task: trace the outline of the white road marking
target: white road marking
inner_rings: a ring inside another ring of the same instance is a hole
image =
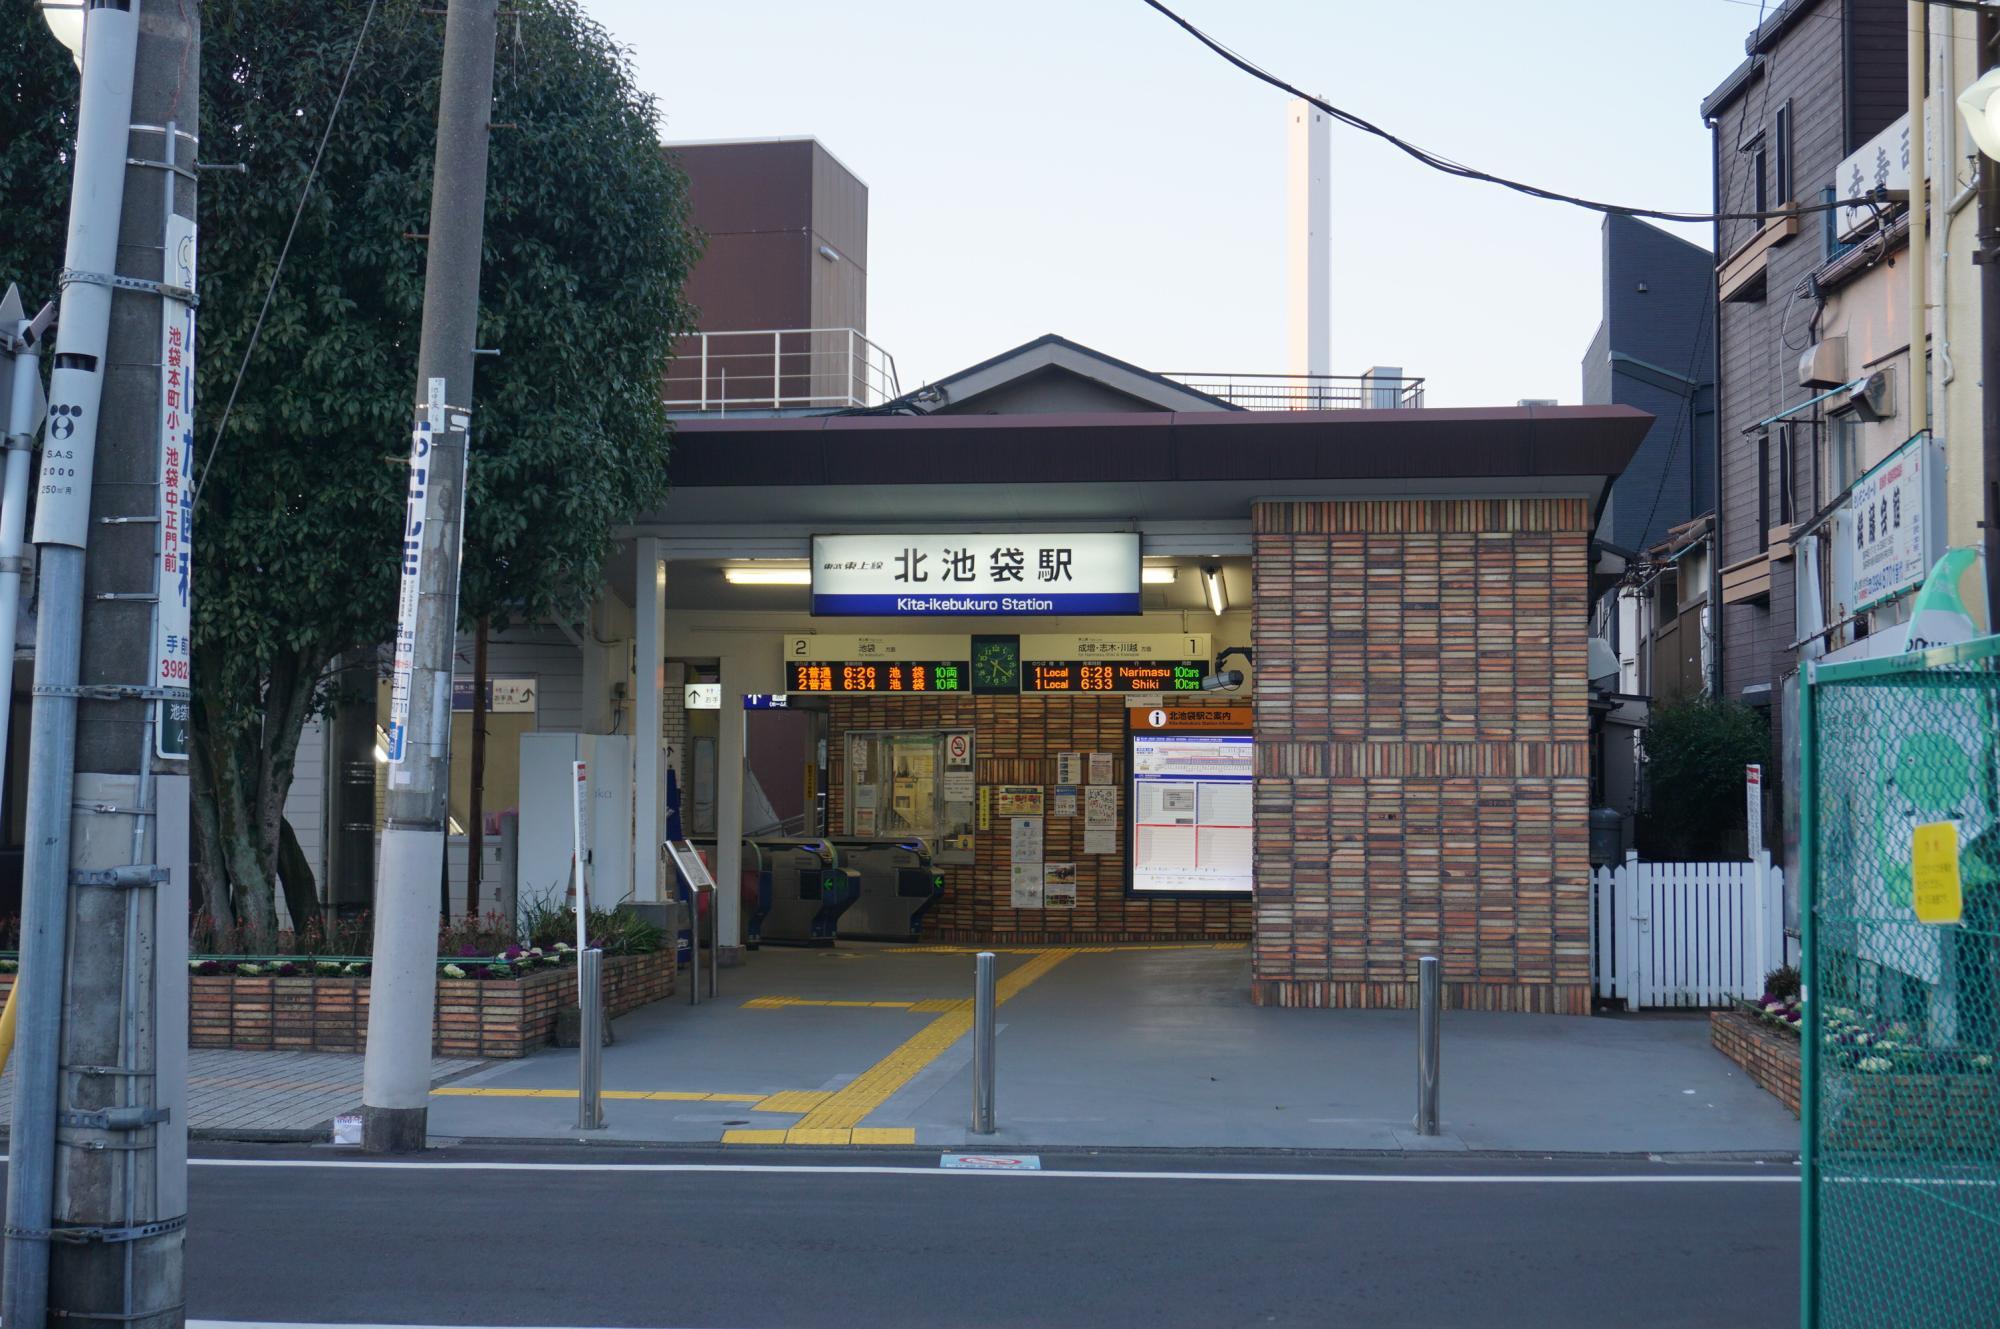
[[[1788,1164],[1767,1173],[1719,1174],[1478,1174],[1472,1175],[1380,1173],[1201,1172],[1090,1170],[954,1170],[923,1166],[751,1163],[671,1163],[382,1161],[357,1159],[196,1159],[188,1160],[191,1168],[231,1168],[281,1170],[313,1170],[631,1174],[705,1173],[844,1176],[865,1175],[952,1178],[1013,1176],[1051,1179],[1139,1181],[1197,1181],[1343,1184],[1524,1185],[1797,1184],[1798,1177]]]

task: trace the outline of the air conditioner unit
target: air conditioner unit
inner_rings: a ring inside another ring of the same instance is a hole
[[[1810,346],[1801,356],[1798,366],[1798,382],[1800,386],[1826,388],[1838,387],[1848,381],[1847,371],[1846,336],[1831,336]]]

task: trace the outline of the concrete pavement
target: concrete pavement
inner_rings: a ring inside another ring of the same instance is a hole
[[[1710,1047],[1703,1015],[1573,1018],[1450,1011],[1443,1022],[1443,1138],[1414,1137],[1415,1019],[1413,1012],[1266,1010],[1248,1004],[1248,957],[1240,946],[1002,948],[997,1137],[969,1135],[969,948],[845,945],[830,951],[764,949],[722,976],[721,999],[694,1009],[677,1000],[620,1017],[605,1063],[607,1130],[590,1139],[695,1143],[1227,1148],[1666,1153],[1795,1152],[1799,1125],[1779,1104]],[[516,1140],[581,1138],[575,1131],[576,1053],[551,1050],[517,1062],[497,1063],[438,1090],[431,1109],[433,1136]]]
[[[324,1138],[335,1115],[360,1109],[363,1059],[361,1055],[296,1052],[247,1052],[196,1048],[189,1053],[189,1130],[198,1137],[210,1135],[241,1139],[262,1136],[294,1137],[306,1132]],[[432,1084],[441,1084],[483,1064],[476,1060],[437,1058],[432,1063]],[[14,1075],[11,1066],[0,1078],[0,1135],[11,1127]]]

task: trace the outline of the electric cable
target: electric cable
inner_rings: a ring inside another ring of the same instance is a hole
[[[1776,210],[1748,212],[1690,212],[1622,205],[1584,198],[1473,168],[1416,145],[1382,127],[1309,94],[1238,55],[1165,5],[1161,0],[1143,1],[1239,70],[1311,104],[1343,124],[1383,140],[1420,163],[1443,173],[1506,188],[1529,196],[1570,205],[1600,213],[1675,222],[1696,223],[1730,220],[1768,220],[1867,204],[1866,198],[1828,200],[1817,203],[1800,203]]]
[[[320,167],[321,161],[342,106],[371,22],[380,0],[370,0],[356,35],[355,43],[317,146],[293,216],[282,245],[206,456],[192,487],[191,504],[197,504],[207,475],[220,445],[250,360],[256,348],[279,279]]]

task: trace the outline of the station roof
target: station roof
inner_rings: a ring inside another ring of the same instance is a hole
[[[1049,517],[1247,519],[1251,501],[1279,498],[1578,496],[1597,504],[1639,445],[1654,417],[1629,406],[1611,405],[1321,411],[1227,411],[925,416],[849,414],[783,418],[681,420],[676,427],[666,508],[635,521],[633,530],[663,532],[695,526],[794,525],[823,530],[842,522],[968,521]]]

